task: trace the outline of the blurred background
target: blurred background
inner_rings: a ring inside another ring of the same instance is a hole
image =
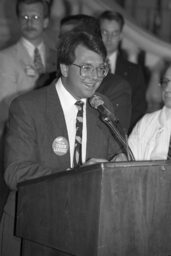
[[[171,0],[111,0],[47,0],[51,6],[51,18],[49,27],[45,33],[45,37],[49,44],[56,48],[56,46],[58,39],[60,20],[66,15],[82,13],[96,16],[106,9],[119,11],[124,16],[126,23],[124,27],[124,35],[121,46],[125,51],[129,60],[133,62],[142,64],[147,80],[147,101],[157,104],[161,101],[161,96],[157,85],[161,71],[161,70],[166,62],[170,62],[171,58]],[[16,42],[20,35],[15,10],[16,0],[0,0],[0,50]]]
[[[170,46],[171,38],[171,0],[118,0],[105,0],[105,4],[103,0],[47,0],[51,5],[51,22],[47,34],[51,36],[49,40],[55,46],[55,40],[57,40],[58,27],[60,19],[64,16],[71,14],[83,13],[96,15],[105,9],[113,9],[121,12],[124,16],[126,20],[126,25],[124,31],[124,35],[123,48],[127,48],[129,59],[136,62],[138,57],[142,61],[150,68],[161,58],[171,59],[171,44]],[[0,49],[14,43],[19,38],[19,32],[16,15],[15,14],[15,8],[16,0],[0,0]]]

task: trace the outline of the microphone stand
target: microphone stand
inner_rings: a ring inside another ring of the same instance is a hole
[[[102,119],[110,129],[113,135],[116,136],[120,143],[123,145],[126,152],[126,154],[129,162],[130,161],[135,161],[135,158],[128,144],[127,137],[127,135],[125,135],[125,138],[124,138],[119,130],[123,130],[119,124],[119,121],[117,120],[113,120],[107,116],[102,114],[101,117]],[[117,126],[119,125],[120,127]]]

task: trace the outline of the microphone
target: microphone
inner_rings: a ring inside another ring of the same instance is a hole
[[[110,111],[105,105],[103,100],[100,96],[96,95],[93,95],[89,100],[89,102],[91,106],[99,111],[102,119],[110,129],[112,133],[119,141],[124,147],[127,155],[128,161],[135,160],[134,156],[128,144],[126,135],[123,129],[120,124],[119,120],[116,118],[115,114]]]
[[[112,119],[112,121],[117,122],[118,122],[118,120],[115,115],[115,114],[110,111],[105,105],[103,100],[100,96],[96,95],[93,95],[89,100],[91,106],[96,109],[101,113],[104,118],[107,117],[108,119]]]

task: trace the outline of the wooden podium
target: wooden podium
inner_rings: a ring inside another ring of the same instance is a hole
[[[84,167],[80,168],[79,170],[65,171],[52,175],[33,180],[27,181],[19,184],[18,189],[16,225],[16,234],[25,240],[29,240],[67,253],[67,255],[84,256],[166,256],[171,255],[171,163],[163,161],[153,161],[151,162],[137,162],[107,163]]]

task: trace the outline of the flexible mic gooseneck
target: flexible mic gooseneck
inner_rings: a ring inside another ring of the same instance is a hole
[[[135,159],[133,154],[128,144],[127,140],[127,136],[124,131],[114,113],[111,112],[105,105],[103,100],[100,96],[96,95],[93,95],[89,100],[90,104],[93,108],[97,109],[101,115],[102,121],[104,121],[106,124],[110,129],[113,135],[117,137],[117,138],[124,147],[128,160],[129,161],[135,161]],[[122,134],[124,134],[125,136],[125,138],[124,138]]]

